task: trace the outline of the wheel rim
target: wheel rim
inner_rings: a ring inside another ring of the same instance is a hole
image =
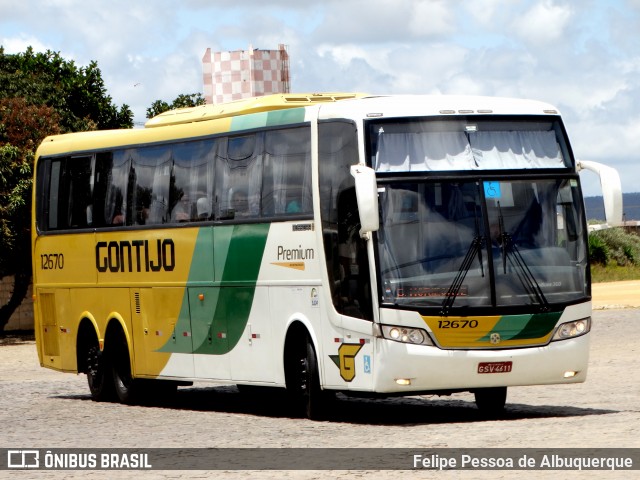
[[[86,361],[87,359],[87,377],[89,385],[92,390],[96,388],[99,384],[102,378],[102,373],[100,369],[100,352],[99,347],[94,345],[89,348],[88,347]]]
[[[308,358],[305,357],[300,359],[299,372],[299,389],[304,399],[309,397],[309,386],[310,382],[309,373],[309,363]]]

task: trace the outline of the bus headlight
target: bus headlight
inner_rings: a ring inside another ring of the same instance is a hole
[[[587,317],[582,319],[570,322],[564,323],[557,327],[555,334],[553,336],[552,341],[562,340],[577,337],[585,334],[590,331],[591,321],[591,317]]]
[[[427,332],[423,329],[389,325],[380,325],[383,338],[392,340],[403,343],[422,345],[434,345]]]

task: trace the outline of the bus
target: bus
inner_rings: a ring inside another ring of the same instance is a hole
[[[479,410],[494,414],[504,410],[508,386],[583,383],[587,374],[592,311],[586,223],[578,171],[583,167],[600,172],[610,223],[621,220],[620,182],[614,169],[575,160],[559,111],[549,104],[526,100],[463,96],[383,96],[329,93],[274,95],[166,112],[146,122],[145,128],[65,134],[46,138],[37,150],[34,177],[32,237],[35,328],[39,361],[44,368],[86,374],[92,399],[131,403],[149,395],[168,395],[178,386],[200,381],[285,389],[296,413],[314,419],[340,408],[334,393],[375,396],[472,393]]]

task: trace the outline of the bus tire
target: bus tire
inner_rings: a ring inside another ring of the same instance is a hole
[[[111,342],[110,349],[111,366],[113,383],[116,396],[121,403],[128,404],[138,403],[139,395],[139,383],[132,376],[130,362],[130,357],[127,342],[123,332],[119,331],[110,338]]]
[[[286,386],[293,404],[294,409],[302,416],[314,420],[319,420],[324,418],[326,414],[326,397],[320,386],[317,358],[311,339],[307,336],[305,343],[298,342],[294,347],[288,359],[288,365],[286,382]]]
[[[92,400],[99,402],[106,401],[113,401],[115,394],[115,390],[112,376],[110,363],[105,352],[101,351],[97,341],[87,347],[85,360],[86,362],[86,368],[87,380]]]
[[[504,411],[507,395],[507,387],[493,387],[489,388],[476,389],[474,393],[476,405],[482,414],[491,417],[500,416]]]

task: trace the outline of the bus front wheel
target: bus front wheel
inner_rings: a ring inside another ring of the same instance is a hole
[[[478,408],[484,415],[493,416],[497,416],[503,413],[506,402],[507,394],[507,387],[494,387],[490,388],[482,388],[474,391],[475,401]]]
[[[288,357],[288,366],[286,374],[286,385],[295,409],[299,411],[299,413],[307,418],[317,420],[324,417],[326,406],[326,396],[320,387],[317,358],[313,345],[309,337],[304,343],[301,342],[296,344],[294,349]]]

